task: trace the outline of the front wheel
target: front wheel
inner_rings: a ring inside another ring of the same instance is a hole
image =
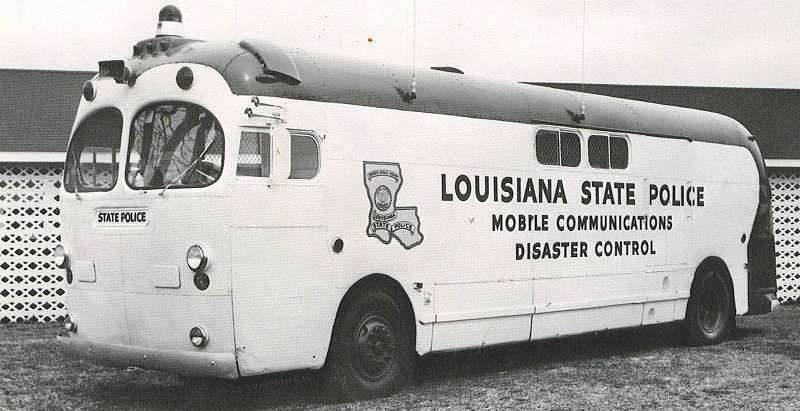
[[[730,291],[721,275],[716,271],[712,269],[701,272],[696,280],[697,282],[691,293],[687,308],[685,323],[686,330],[689,342],[695,345],[708,345],[720,343],[732,330],[732,325],[735,324],[733,303]]]
[[[388,395],[400,389],[410,381],[413,370],[414,346],[412,324],[404,314],[396,300],[383,292],[369,292],[355,299],[345,310],[335,326],[332,338],[330,353],[326,367],[326,384],[330,393],[349,399],[368,398]]]

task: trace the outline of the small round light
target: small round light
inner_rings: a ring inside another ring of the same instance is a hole
[[[343,249],[344,245],[343,240],[340,238],[336,238],[333,243],[332,246],[332,251],[337,254],[341,253]]]
[[[207,264],[207,258],[202,247],[195,244],[190,247],[187,251],[186,258],[186,262],[189,268],[194,271],[198,272],[203,270]]]
[[[55,247],[54,254],[54,261],[58,268],[68,268],[69,264],[69,259],[66,252],[65,248],[60,244]]]
[[[190,340],[193,345],[197,347],[204,347],[208,344],[209,340],[209,336],[203,328],[199,327],[193,327],[190,331]]]
[[[200,272],[196,272],[193,279],[195,285],[199,290],[204,291],[209,287],[210,283],[210,279],[206,273]]]
[[[73,332],[71,333],[77,332],[77,324],[71,318],[69,314],[68,313],[65,317],[64,322],[64,328],[69,332]]]
[[[179,87],[183,90],[188,90],[192,86],[193,80],[193,73],[190,67],[183,67],[178,70],[176,77],[176,81]]]
[[[88,80],[84,82],[83,89],[83,96],[86,100],[90,102],[94,100],[96,96],[96,90],[94,86],[94,83],[90,80]]]

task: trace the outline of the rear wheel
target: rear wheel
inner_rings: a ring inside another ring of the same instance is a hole
[[[396,300],[383,292],[369,292],[358,297],[345,310],[335,326],[332,338],[330,354],[326,366],[326,386],[332,394],[349,399],[378,397],[393,393],[408,383],[412,377],[414,356],[413,345],[413,324],[404,314]]]
[[[715,269],[709,269],[699,274],[688,303],[685,325],[689,342],[695,345],[708,345],[720,343],[732,330],[734,322],[734,308],[731,293],[723,277]]]

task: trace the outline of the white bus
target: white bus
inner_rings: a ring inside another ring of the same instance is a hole
[[[129,60],[101,62],[98,75],[86,83],[68,149],[62,193],[63,241],[55,256],[66,272],[67,330],[58,340],[66,351],[100,363],[168,371],[187,376],[234,378],[285,371],[323,368],[330,389],[347,397],[386,395],[409,381],[417,355],[660,323],[683,322],[688,339],[695,344],[719,343],[735,326],[735,316],[769,313],[777,304],[769,183],[755,138],[735,120],[713,113],[472,77],[450,68],[418,70],[411,86],[412,70],[287,50],[263,40],[214,43],[163,35],[137,43]],[[177,22],[175,9],[166,9],[164,27]]]

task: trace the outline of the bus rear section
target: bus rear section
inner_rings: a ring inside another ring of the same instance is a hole
[[[749,141],[746,147],[750,152],[755,160],[759,175],[759,202],[747,248],[747,269],[748,309],[746,315],[754,315],[770,313],[778,307],[775,243],[771,200],[772,196],[770,184],[764,160],[759,148],[755,141]]]
[[[67,271],[66,301],[69,311],[66,326],[70,332],[58,338],[66,351],[99,363],[122,367],[135,366],[193,376],[238,377],[235,355],[228,254],[229,232],[226,228],[223,199],[213,184],[221,176],[224,154],[224,134],[219,120],[206,108],[190,103],[156,101],[130,106],[119,96],[115,102],[120,108],[98,102],[99,108],[85,107],[80,111],[67,156],[63,196],[64,232],[57,262]]]

